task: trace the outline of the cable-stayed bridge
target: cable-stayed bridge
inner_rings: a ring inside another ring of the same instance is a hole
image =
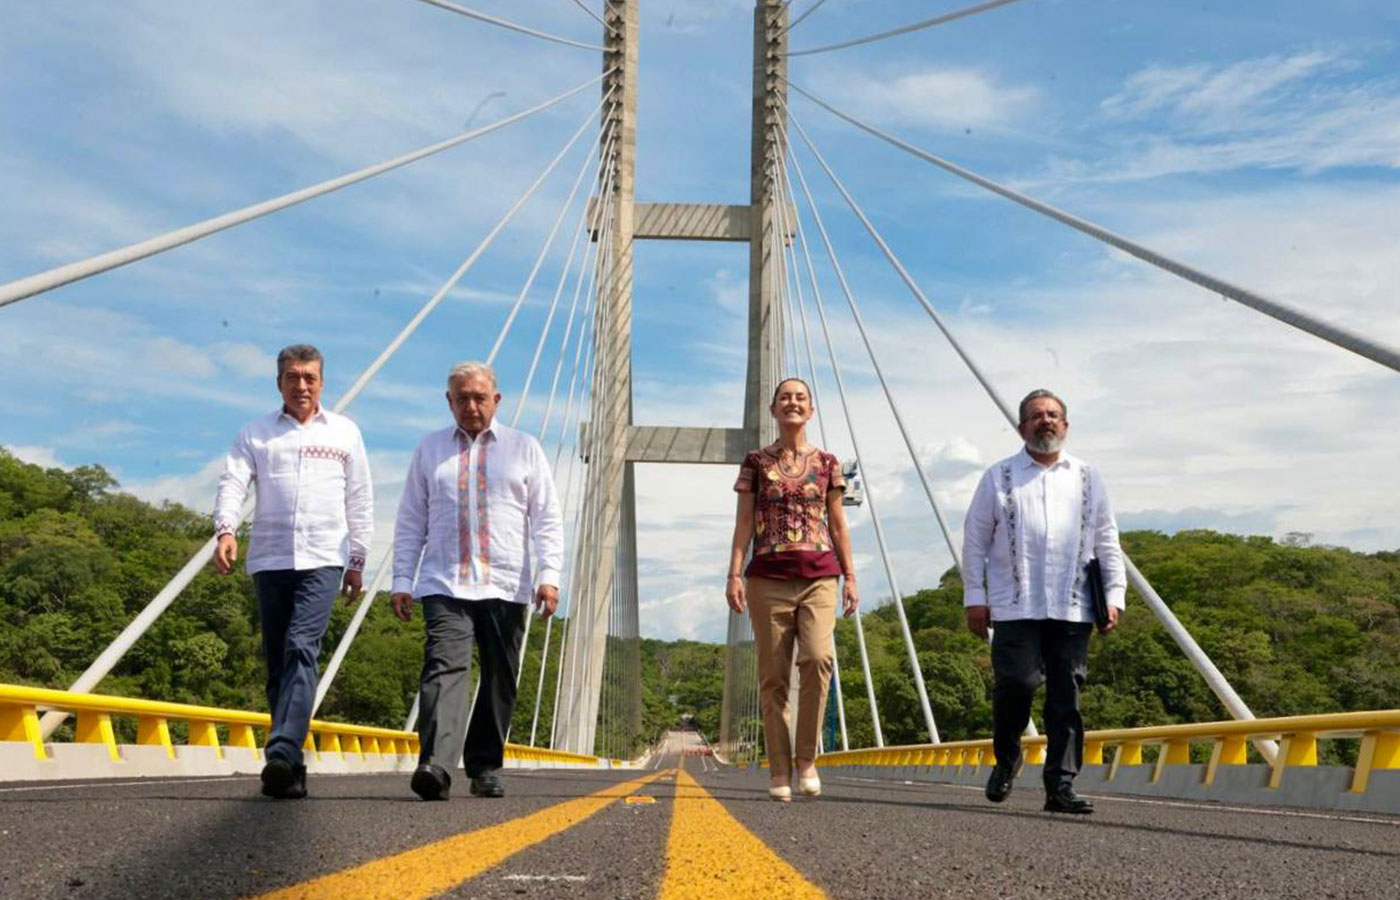
[[[749,202],[636,201],[641,0],[573,3],[594,20],[592,40],[527,26],[444,0],[421,0],[444,15],[443,27],[497,28],[599,58],[598,74],[437,143],[108,252],[0,284],[0,304],[61,302],[61,289],[377,178],[552,110],[572,110],[552,157],[460,262],[334,401],[347,411],[509,231],[546,184],[566,183],[565,196],[496,331],[475,343],[493,364],[513,341],[528,361],[508,422],[521,422],[532,397],[547,396],[535,431],[551,453],[571,529],[561,622],[532,623],[526,638],[557,659],[555,682],[521,685],[522,702],[533,704],[530,733],[512,735],[511,764],[524,769],[506,802],[463,819],[454,803],[424,812],[403,790],[417,752],[413,713],[400,730],[318,721],[308,742],[318,774],[315,792],[297,811],[249,800],[264,714],[100,695],[102,682],[212,558],[213,540],[191,558],[66,691],[0,685],[0,737],[7,812],[17,824],[2,889],[17,896],[328,895],[821,896],[882,896],[918,892],[1226,894],[1249,888],[1281,894],[1379,895],[1400,889],[1394,840],[1400,796],[1400,709],[1260,719],[1137,567],[1128,562],[1136,614],[1150,610],[1220,703],[1224,720],[1090,733],[1083,789],[1106,798],[1096,822],[1061,836],[1019,796],[1007,810],[985,808],[976,792],[991,762],[987,740],[943,740],[908,618],[879,490],[865,491],[877,577],[865,603],[894,607],[923,731],[920,744],[887,746],[860,616],[854,622],[858,653],[840,658],[834,683],[839,736],[821,759],[831,788],[819,803],[765,806],[754,764],[762,754],[753,640],[745,617],[729,617],[723,707],[713,749],[678,731],[651,748],[641,742],[640,609],[636,466],[655,463],[737,465],[745,451],[773,440],[767,397],[784,374],[807,378],[825,414],[817,421],[822,446],[851,446],[858,472],[872,472],[848,390],[853,366],[872,371],[920,494],[956,566],[959,557],[941,487],[925,463],[864,313],[856,274],[844,259],[835,220],[852,223],[908,293],[911,321],[963,363],[992,414],[1017,422],[1003,388],[945,315],[823,149],[812,123],[822,115],[927,166],[928,179],[950,176],[1165,273],[1383,368],[1400,369],[1396,347],[1325,316],[1240,285],[930,151],[814,90],[790,62],[986,15],[1013,16],[1020,0],[994,0],[829,44],[801,44],[801,23],[827,0],[793,10],[777,0],[754,3]],[[633,308],[637,241],[720,241],[748,247],[746,374],[741,425],[664,425],[633,421]],[[319,707],[392,567],[386,553],[372,565],[369,589],[321,678]],[[861,671],[873,746],[851,747],[841,671]],[[1319,766],[1319,744],[1355,741],[1354,766]],[[537,335],[518,328],[527,302],[550,297]],[[1029,733],[1026,784],[1033,784],[1044,740]],[[136,744],[119,743],[114,722],[136,721]],[[988,862],[988,845],[1029,848]],[[539,277],[559,254],[566,258],[552,284]],[[71,717],[73,741],[52,739]]]

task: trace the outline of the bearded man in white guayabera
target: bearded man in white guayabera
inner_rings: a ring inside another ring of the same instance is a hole
[[[1042,682],[1048,687],[1043,712],[1048,746],[1043,772],[1047,812],[1092,813],[1092,803],[1076,794],[1071,786],[1082,765],[1084,728],[1078,698],[1086,678],[1088,643],[1095,624],[1103,634],[1116,627],[1127,589],[1125,566],[1109,498],[1097,470],[1062,450],[1069,430],[1066,404],[1049,390],[1035,390],[1020,403],[1019,430],[1025,447],[987,469],[977,486],[965,520],[963,551],[964,606],[969,629],[984,641],[992,628],[994,767],[986,788],[987,799],[1000,803],[1009,795],[1021,757],[1020,739],[1029,722],[1033,695]]]
[[[494,372],[485,363],[459,363],[448,373],[446,398],[455,424],[424,437],[410,463],[395,526],[392,601],[395,614],[409,622],[415,599],[422,604],[426,625],[425,659],[420,680],[420,760],[409,786],[424,800],[447,800],[453,769],[463,760],[474,796],[499,797],[505,792],[497,773],[503,764],[505,738],[516,703],[516,681],[527,610],[532,599],[545,619],[556,611],[564,548],[562,515],[550,467],[537,439],[493,420],[501,398]],[[474,640],[480,647],[481,675],[468,722],[468,677]]]
[[[258,601],[268,675],[266,693],[272,720],[265,751],[266,763],[262,771],[262,793],[278,799],[299,799],[307,796],[302,752],[316,694],[318,654],[339,586],[352,604],[362,591],[362,574],[373,531],[373,501],[370,471],[361,433],[352,420],[320,407],[324,360],[317,348],[300,343],[286,347],[277,356],[277,384],[283,400],[281,409],[248,423],[233,442],[219,484],[214,517],[218,541],[213,562],[222,575],[231,571],[237,556],[236,531],[248,489],[254,485],[256,497],[246,569],[253,579]]]

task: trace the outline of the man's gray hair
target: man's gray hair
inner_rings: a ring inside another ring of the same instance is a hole
[[[493,391],[498,392],[499,388],[494,370],[489,364],[477,361],[469,361],[456,364],[450,369],[447,379],[447,385],[450,390],[456,380],[480,376],[484,376],[489,379]]]
[[[1018,413],[1019,422],[1023,424],[1026,420],[1027,408],[1031,402],[1037,399],[1046,398],[1053,400],[1060,406],[1063,417],[1067,420],[1067,405],[1058,395],[1047,389],[1036,389],[1027,394],[1020,402]]]
[[[317,348],[309,344],[295,344],[284,347],[277,356],[277,371],[279,379],[283,373],[287,364],[293,362],[316,362],[323,373],[324,369],[324,361],[323,356]]]

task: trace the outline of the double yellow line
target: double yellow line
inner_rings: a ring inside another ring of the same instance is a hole
[[[261,895],[257,900],[316,900],[351,897],[367,900],[422,900],[445,892],[499,864],[527,848],[579,824],[619,800],[656,781],[675,776],[676,792],[667,847],[667,863],[659,900],[740,896],[813,900],[826,896],[731,816],[717,800],[681,769],[663,770],[540,810],[524,817],[455,836]]]
[[[714,900],[718,897],[790,898],[794,900],[824,900],[827,894],[806,879],[736,819],[690,775],[682,769],[677,771],[677,785],[667,849],[667,865],[658,900]]]

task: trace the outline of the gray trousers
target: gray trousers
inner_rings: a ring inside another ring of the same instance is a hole
[[[297,766],[303,763],[303,744],[307,736],[317,687],[320,644],[330,617],[343,572],[342,567],[321,567],[307,570],[270,570],[255,573],[252,577],[259,604],[264,654],[267,665],[266,695],[272,720],[265,751],[267,758],[281,758]]]
[[[994,623],[992,662],[995,678],[993,690],[994,749],[997,765],[1014,768],[1021,760],[1020,738],[1030,719],[1033,696],[1042,682],[1047,688],[1043,712],[1047,744],[1043,781],[1048,792],[1072,781],[1082,767],[1084,727],[1079,708],[1079,695],[1087,675],[1087,658],[1092,625],[1055,620],[1013,620]]]
[[[502,768],[505,741],[516,703],[516,680],[527,605],[499,599],[467,600],[433,594],[421,599],[426,623],[425,659],[420,680],[420,764],[434,764],[451,773],[461,758],[468,776],[474,778]],[[473,643],[480,646],[481,674],[475,705],[467,722],[472,698],[468,690]]]

